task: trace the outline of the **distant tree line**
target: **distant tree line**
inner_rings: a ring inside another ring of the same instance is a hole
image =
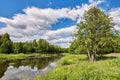
[[[67,49],[66,48],[62,48],[58,46],[54,45],[51,44],[44,39],[39,39],[38,41],[34,40],[30,42],[15,42],[11,41],[10,37],[11,36],[7,33],[0,35],[0,53],[9,53],[7,54],[12,53],[52,53],[50,54],[56,53],[60,53],[67,52]]]

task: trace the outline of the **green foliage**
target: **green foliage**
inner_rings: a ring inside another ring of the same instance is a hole
[[[0,53],[0,61],[4,62],[5,61],[13,60],[18,59],[24,59],[32,56],[33,58],[33,56],[37,58],[46,57],[52,56],[47,54],[46,55],[44,54],[33,53],[31,54],[22,54],[24,53],[16,54],[11,54],[7,55],[9,54],[4,54]],[[53,54],[53,56],[58,56],[55,54]]]
[[[36,40],[33,40],[32,44],[33,50],[33,52],[37,52],[36,49],[37,51],[37,47],[38,45]]]
[[[70,49],[74,50],[72,51],[74,52],[78,52],[79,49],[80,51],[81,52],[87,52],[89,57],[90,61],[94,61],[95,59],[95,55],[97,54],[101,54],[100,52],[102,49],[103,53],[105,49],[106,52],[106,50],[110,50],[107,52],[112,51],[105,47],[107,46],[107,45],[112,43],[112,34],[113,36],[112,32],[114,31],[113,25],[114,27],[114,23],[112,21],[111,17],[108,16],[110,15],[108,15],[103,11],[98,8],[97,9],[94,5],[94,7],[92,7],[86,12],[85,13],[82,19],[78,25],[78,30],[76,34],[76,38],[75,42],[72,43]],[[78,47],[79,45],[79,48]]]
[[[116,52],[120,52],[120,31],[116,31],[117,32],[114,32],[113,36],[113,40],[112,40],[113,42],[112,45],[113,43],[112,47],[115,53]]]
[[[16,43],[13,44],[13,49],[14,53],[23,53],[23,44],[20,42]]]
[[[72,65],[78,63],[82,60],[86,60],[88,58],[84,55],[69,55],[68,53],[68,55],[62,58],[58,65],[59,66]]]
[[[34,51],[34,47],[33,47],[31,42],[24,42],[23,45],[23,52],[26,53],[33,53]]]
[[[2,62],[15,59],[23,59],[29,56],[34,55],[32,54],[27,55],[23,54],[8,54],[10,55],[6,54],[1,54],[0,52],[0,61],[4,61]]]
[[[43,52],[48,51],[49,45],[49,44],[46,40],[42,39],[39,39],[37,48],[37,52],[41,53],[45,53]]]
[[[1,38],[1,39],[0,52],[3,53],[11,53],[12,51],[12,44],[13,44],[9,37],[9,35],[10,34],[6,33],[2,35]]]
[[[69,51],[69,53],[76,54],[82,54],[86,53],[86,50],[84,49],[86,49],[82,42],[79,41],[81,40],[76,40],[78,39],[74,40],[70,46]]]
[[[0,46],[2,43],[2,39],[1,41],[2,36],[0,34]]]
[[[107,44],[109,44],[112,39],[111,36],[111,30],[113,27],[113,23],[110,17],[102,11],[99,9],[95,7],[93,7],[87,11],[84,16],[84,19],[82,19],[86,21],[82,21],[78,24],[79,30],[77,34],[78,38],[80,38],[86,41],[86,43],[84,42],[90,51],[91,52],[99,54],[100,53],[96,53],[101,50],[99,49],[102,48]]]
[[[52,53],[50,54],[56,53],[60,53],[67,52],[69,51],[65,48],[62,48],[58,46],[53,45],[48,42],[44,39],[39,39],[39,41],[34,40],[30,42],[13,42],[15,43],[12,42],[8,33],[4,33],[6,34],[0,35],[0,52],[3,53]]]

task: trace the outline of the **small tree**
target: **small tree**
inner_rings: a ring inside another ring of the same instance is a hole
[[[39,39],[38,43],[37,46],[38,44],[37,48],[37,52],[42,53],[44,53],[48,51],[48,49],[49,43],[44,39]]]
[[[118,30],[116,30],[113,35],[113,41],[112,39],[113,43],[112,44],[113,52],[118,53],[120,53],[120,31]]]
[[[23,46],[22,42],[18,42],[13,44],[13,49],[14,53],[23,53],[24,51],[23,50]]]
[[[83,42],[83,47],[84,45],[86,50],[88,54],[88,56],[90,61],[95,61],[96,59],[96,54],[100,54],[97,52],[101,52],[100,51],[104,46],[112,41],[111,38],[112,40],[112,33],[111,35],[113,28],[114,25],[111,19],[112,18],[108,16],[110,15],[105,14],[104,12],[99,9],[95,7],[91,7],[87,12],[86,11],[81,21],[78,25],[78,30],[76,36],[78,41],[79,39],[82,44]]]
[[[2,35],[1,40],[0,52],[3,53],[11,53],[12,51],[12,46],[13,42],[12,42],[8,33],[6,33]]]
[[[36,52],[37,50],[37,43],[35,39],[32,41],[33,52]]]

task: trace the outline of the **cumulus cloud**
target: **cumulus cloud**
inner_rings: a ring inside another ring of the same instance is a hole
[[[63,18],[68,18],[72,20],[76,20],[76,19],[80,14],[81,10],[80,8],[78,9],[71,9],[67,8],[57,9],[46,8],[48,9],[41,9],[34,7],[30,7],[32,8],[28,8],[23,10],[24,12],[24,14],[16,14],[15,17],[14,15],[12,19],[4,18],[5,17],[0,17],[0,22],[5,23],[6,25],[6,27],[1,29],[0,28],[0,33],[8,32],[9,33],[13,36],[16,36],[16,34],[13,34],[13,32],[19,34],[20,37],[25,36],[33,36],[33,35],[42,33],[46,30],[50,29],[51,28],[51,24],[52,24],[58,21],[58,19]]]
[[[68,18],[74,20],[77,16],[77,14],[73,14],[74,10],[73,11],[67,8],[59,9],[50,9],[52,8],[44,9],[40,9],[35,7],[31,7],[31,8],[24,9],[24,13],[26,14],[18,14],[13,17],[13,19],[11,19],[0,17],[0,22],[2,22],[6,24],[6,27],[1,29],[3,30],[0,31],[2,33],[7,32],[11,34],[13,35],[11,36],[16,36],[16,34],[12,34],[11,32],[15,31],[15,33],[17,33],[18,35],[18,32],[20,37],[27,35],[25,36],[32,36],[36,34],[39,34],[48,29],[51,27],[51,24],[57,22],[58,19],[63,18]]]
[[[115,28],[118,30],[120,30],[120,8],[112,8],[109,12],[110,16],[112,17],[115,24]]]
[[[72,39],[74,35],[74,34],[76,31],[76,26],[70,26],[72,27],[63,28],[56,30],[51,30],[46,33],[42,38],[46,39],[47,40],[51,43],[61,46],[68,47],[69,45],[67,44],[71,43],[69,42],[73,40]]]
[[[64,37],[68,36],[72,36],[73,34],[76,30],[76,26],[70,26],[72,27],[63,28],[56,30],[51,30],[49,31],[44,35],[46,39],[50,40],[53,39],[59,38],[64,36]],[[49,37],[50,36],[52,37]]]
[[[20,13],[13,16],[11,19],[3,17],[0,17],[0,22],[5,23],[6,26],[0,29],[0,34],[7,32],[8,33],[11,35],[11,39],[14,41],[30,41],[30,40],[43,38],[54,44],[58,45],[62,47],[68,47],[70,43],[69,42],[73,40],[72,37],[74,34],[76,30],[76,25],[65,28],[63,28],[56,30],[50,30],[52,26],[51,25],[59,21],[59,19],[66,18],[73,20],[77,20],[77,24],[79,22],[85,11],[89,9],[93,4],[82,4],[82,6],[78,6],[75,8],[66,8],[56,9],[48,8],[44,9],[33,7],[29,7],[23,10],[24,13]],[[91,2],[94,0],[89,1]]]

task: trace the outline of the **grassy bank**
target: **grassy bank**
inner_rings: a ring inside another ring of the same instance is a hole
[[[31,58],[36,57],[34,58],[47,57],[51,56],[50,54],[37,54],[39,53],[26,54],[20,53],[22,54],[4,54],[0,53],[0,61],[3,62],[9,60],[20,59]],[[52,56],[58,56],[57,55],[57,54],[53,54]]]
[[[85,55],[68,55],[64,57],[60,60],[60,61],[58,65],[54,70],[50,72],[46,75],[43,77],[37,77],[36,80],[120,80],[120,58],[106,58],[106,59],[95,62],[89,62],[85,59],[87,59]]]

